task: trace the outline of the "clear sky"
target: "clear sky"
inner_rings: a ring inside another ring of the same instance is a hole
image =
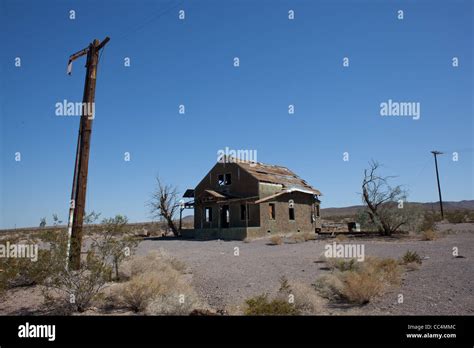
[[[364,167],[372,158],[384,164],[383,174],[398,176],[394,183],[407,185],[411,201],[437,201],[437,193],[432,150],[445,151],[439,160],[443,198],[447,200],[473,199],[473,2],[469,0],[423,1],[265,1],[261,0],[219,1],[204,0],[182,1],[57,1],[0,0],[1,63],[0,78],[0,228],[37,226],[44,215],[50,224],[53,212],[66,221],[71,188],[79,118],[55,116],[55,104],[64,100],[81,102],[84,82],[84,57],[74,63],[72,76],[65,74],[69,55],[87,46],[92,39],[112,38],[100,59],[96,96],[96,116],[93,127],[86,211],[100,211],[104,217],[125,213],[131,221],[148,221],[150,216],[145,205],[153,189],[155,175],[183,191],[196,185],[216,161],[218,150],[223,148],[257,150],[257,161],[286,166],[323,192],[322,207],[360,204],[359,192]],[[380,104],[389,100],[420,103],[421,118],[380,116]],[[288,10],[295,10],[295,20],[288,20]],[[180,9],[185,10],[185,21],[177,18]],[[185,105],[185,115],[178,113],[179,104]],[[288,114],[289,104],[295,105],[295,114]],[[349,67],[343,67],[343,57],[349,57]],[[130,57],[130,67],[123,66],[125,57]],[[240,58],[240,67],[234,67],[234,57]],[[124,161],[124,152],[129,152],[132,160]],[[453,68],[453,56],[458,58],[459,66]],[[403,10],[404,20],[398,19],[398,10]],[[452,152],[458,152],[459,160],[454,162]],[[349,161],[342,160],[344,152],[349,153]],[[75,10],[75,20],[70,19],[70,10]],[[15,66],[17,56],[21,59],[21,66]],[[21,161],[16,161],[15,153],[21,153]]]

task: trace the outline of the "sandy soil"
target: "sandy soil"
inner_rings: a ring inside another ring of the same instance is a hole
[[[193,275],[192,282],[198,293],[204,299],[215,309],[223,309],[242,304],[246,298],[264,293],[274,293],[278,289],[280,277],[284,276],[289,279],[311,285],[317,277],[328,272],[318,260],[327,243],[333,243],[331,239],[312,241],[294,244],[268,245],[268,240],[258,240],[250,242],[213,240],[204,241],[149,239],[140,243],[136,253],[143,254],[161,248],[186,263]],[[474,224],[440,225],[439,230],[447,233],[441,238],[434,241],[422,241],[417,238],[391,239],[369,238],[351,238],[345,242],[364,244],[366,257],[373,256],[399,258],[408,250],[415,251],[424,258],[420,269],[404,273],[401,287],[392,290],[383,296],[362,307],[328,308],[330,314],[353,314],[368,315],[389,314],[412,315],[416,314],[439,315],[474,315]],[[0,314],[42,314],[41,309],[42,297],[38,287],[13,289],[0,304]],[[462,257],[457,258],[453,256],[453,247],[457,247]],[[399,304],[397,300],[399,294],[403,294],[404,302]]]
[[[245,299],[265,292],[272,293],[278,289],[280,277],[284,276],[292,280],[312,285],[318,276],[328,272],[318,260],[326,244],[334,242],[329,239],[295,244],[269,245],[267,240],[258,240],[247,243],[235,241],[192,241],[170,240],[166,241],[150,240],[141,243],[138,253],[145,253],[152,249],[162,248],[188,264],[192,268],[194,285],[200,294],[213,307],[222,308],[228,305],[242,304]],[[424,258],[423,263],[419,270],[404,273],[401,287],[387,294],[366,306],[335,309],[335,313],[360,314],[444,314],[449,315],[474,314],[474,228],[474,224],[440,225],[442,231],[451,230],[449,234],[435,241],[422,241],[417,238],[397,239],[390,240],[351,238],[345,242],[365,244],[365,256],[373,256],[399,258],[408,250],[415,251]],[[451,251],[455,245],[464,258],[454,258]],[[398,294],[403,294],[404,300],[402,304],[397,303]],[[235,248],[239,248],[239,256],[234,256]]]

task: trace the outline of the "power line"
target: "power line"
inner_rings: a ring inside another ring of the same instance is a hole
[[[151,16],[149,18],[138,25],[131,29],[126,30],[123,34],[118,36],[117,39],[118,40],[124,39],[132,34],[134,34],[143,29],[148,25],[151,23],[155,22],[155,21],[171,11],[172,10],[177,8],[183,4],[183,1],[178,2],[177,4],[173,4],[173,1],[169,1],[168,5],[165,5],[164,9],[160,9],[158,12]],[[167,6],[170,5],[172,6]]]

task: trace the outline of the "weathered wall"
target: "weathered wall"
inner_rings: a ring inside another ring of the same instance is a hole
[[[271,201],[261,203],[260,212],[261,230],[270,233],[282,233],[305,232],[314,232],[315,227],[311,220],[313,209],[312,203],[314,202],[313,197],[310,195],[298,192],[293,192],[278,197]],[[291,198],[294,202],[295,220],[289,220],[289,201]],[[269,217],[269,209],[268,207],[270,203],[275,203],[275,220],[271,220]]]
[[[211,170],[195,188],[195,197],[199,197],[203,192],[204,190],[209,189],[217,191],[227,191],[236,196],[243,197],[258,196],[259,192],[258,181],[252,176],[242,169],[235,163],[217,163]],[[227,173],[231,174],[232,180],[232,184],[224,187],[218,185],[218,175]]]
[[[198,185],[195,189],[195,201],[194,226],[196,229],[205,228],[219,228],[220,211],[217,204],[209,202],[201,202],[200,198],[202,197],[205,190],[214,190],[220,192],[227,192],[238,197],[253,197],[258,196],[259,190],[257,180],[234,163],[217,163]],[[240,219],[240,205],[245,204],[245,200],[229,203],[230,215],[230,226],[241,227],[247,226],[247,222]],[[260,217],[258,205],[252,207],[249,203],[249,217],[248,226],[258,226]],[[231,174],[231,184],[224,186],[218,186],[218,174]],[[213,219],[212,223],[204,223],[204,207],[212,207]]]

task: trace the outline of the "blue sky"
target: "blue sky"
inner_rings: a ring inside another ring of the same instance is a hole
[[[55,103],[65,100],[81,102],[85,71],[83,58],[74,63],[72,76],[65,75],[68,56],[85,47],[93,39],[112,38],[102,55],[99,67],[96,97],[96,116],[93,127],[86,211],[100,211],[104,217],[125,213],[133,222],[150,220],[146,203],[153,189],[155,175],[183,191],[196,185],[216,161],[218,149],[257,149],[258,161],[287,166],[324,193],[323,207],[342,206],[358,204],[363,169],[372,158],[384,164],[383,174],[398,176],[394,183],[407,185],[411,201],[437,201],[437,194],[433,160],[430,150],[437,149],[446,152],[439,160],[444,200],[473,199],[473,8],[472,1],[217,1],[205,0],[183,1],[22,1],[0,0],[1,55],[0,86],[0,228],[38,225],[41,217],[46,216],[49,223],[54,212],[66,221],[71,187],[79,118],[55,116]],[[421,119],[380,116],[380,103],[389,100],[421,103]],[[180,8],[187,13],[184,21],[177,18]],[[240,68],[233,67],[233,57],[240,57]],[[295,114],[288,115],[288,104],[295,104]],[[184,115],[177,113],[180,103],[187,107]],[[452,57],[459,57],[459,67],[452,67]],[[295,10],[295,20],[288,20],[289,9]],[[76,11],[76,20],[69,20],[70,9]],[[130,57],[131,67],[124,67],[124,57]],[[342,65],[343,57],[350,58],[349,68]],[[452,161],[452,152],[459,152],[459,161]],[[132,154],[129,162],[124,161],[124,151]],[[15,57],[21,57],[21,67],[15,67]],[[397,19],[397,12],[404,10],[404,20]],[[21,161],[15,161],[15,152],[21,152]],[[343,152],[349,152],[349,161],[343,161]]]

